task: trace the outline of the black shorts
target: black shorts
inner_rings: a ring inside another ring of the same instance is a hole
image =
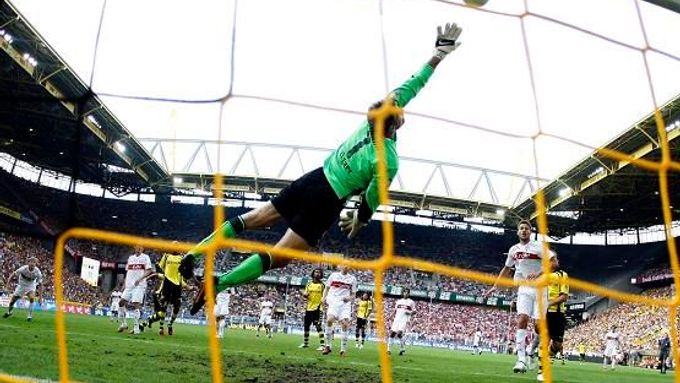
[[[367,319],[363,318],[357,318],[357,320],[356,325],[357,329],[365,329],[367,324]]]
[[[564,336],[566,325],[566,314],[559,312],[547,312],[547,323],[550,339],[555,341],[562,342]]]
[[[322,168],[318,168],[299,178],[282,190],[271,201],[276,210],[285,218],[291,230],[302,237],[311,246],[315,246],[326,231],[338,217],[345,204],[345,199],[338,198],[327,179]]]
[[[321,316],[321,312],[320,308],[317,308],[317,310],[309,311],[305,311],[304,322],[304,328],[307,329],[313,324],[317,325],[320,321]]]
[[[175,284],[166,279],[162,281],[161,294],[161,300],[166,304],[172,304],[177,307],[180,303],[181,299],[181,286]]]

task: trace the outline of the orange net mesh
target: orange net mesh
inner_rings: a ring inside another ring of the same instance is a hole
[[[544,276],[536,280],[519,282],[506,278],[497,280],[497,276],[394,254],[394,238],[392,221],[385,219],[382,223],[383,241],[381,258],[374,260],[362,260],[324,257],[323,255],[282,248],[245,240],[223,238],[218,235],[214,241],[197,247],[193,244],[147,238],[112,232],[83,228],[73,228],[63,233],[56,244],[54,280],[57,306],[56,315],[56,326],[60,381],[69,382],[69,368],[67,344],[67,334],[63,309],[64,299],[62,283],[64,248],[67,241],[74,238],[95,240],[122,245],[140,245],[158,250],[181,252],[197,249],[206,254],[205,275],[213,275],[215,255],[219,249],[235,247],[255,252],[267,252],[276,256],[310,262],[349,266],[356,269],[370,270],[374,272],[376,314],[378,338],[385,339],[384,298],[382,288],[385,271],[392,267],[405,267],[490,284],[496,283],[503,287],[535,286],[541,295],[548,284],[549,260],[543,259]],[[643,55],[651,94],[654,104],[655,119],[661,151],[661,162],[655,162],[639,158],[614,150],[601,148],[596,151],[603,156],[658,173],[660,197],[669,256],[676,289],[680,288],[680,267],[671,231],[671,215],[668,186],[668,171],[680,171],[680,163],[672,161],[665,124],[654,96],[646,52],[651,51],[663,53],[651,48],[645,34],[645,48],[640,49],[626,45],[630,49],[640,50]],[[626,302],[669,307],[669,319],[674,365],[680,366],[680,356],[678,352],[678,332],[676,318],[680,295],[676,293],[673,299],[659,299],[615,291],[589,282],[570,278],[571,287]],[[402,112],[386,101],[381,108],[371,112],[376,120],[376,141],[381,205],[389,205],[389,198],[383,139],[384,120],[389,114]],[[214,320],[208,322],[212,381],[218,383],[223,381],[223,368]],[[549,340],[545,323],[545,307],[541,307],[540,334],[545,382],[553,382],[548,350]],[[534,197],[540,237],[545,240],[548,230],[546,204],[543,191],[539,190]],[[384,383],[393,382],[391,365],[384,342],[378,342],[381,377]],[[525,17],[531,15],[562,24],[567,24],[543,16],[530,13],[525,3],[526,12],[520,15],[502,15],[518,17],[521,21],[527,61],[531,76],[534,102],[537,98],[524,26]],[[212,312],[214,305],[214,287],[212,278],[206,278],[207,311]],[[214,229],[218,229],[224,220],[223,206],[214,204]],[[216,174],[215,179],[215,198],[219,200],[222,187],[222,175]],[[0,373],[0,382],[23,382],[24,380]],[[574,27],[581,31],[615,43],[625,45],[602,36]],[[544,254],[548,251],[549,243],[543,240]],[[641,27],[644,32],[639,6],[636,2]],[[675,374],[675,382],[680,382],[680,374]],[[481,9],[477,9],[482,12],[499,13]],[[536,114],[541,111],[536,102]],[[540,307],[544,304],[539,298]]]

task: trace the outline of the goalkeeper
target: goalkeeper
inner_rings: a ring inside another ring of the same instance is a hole
[[[342,211],[348,198],[354,195],[361,195],[361,202],[357,212],[351,211],[340,219],[339,225],[351,240],[368,223],[379,204],[376,148],[375,143],[375,121],[369,118],[325,160],[323,166],[304,175],[285,188],[267,204],[227,221],[215,232],[203,240],[201,245],[212,241],[217,234],[232,239],[245,230],[271,226],[284,218],[290,227],[274,247],[290,248],[305,251],[314,246]],[[400,108],[405,107],[424,86],[442,60],[460,45],[458,39],[462,29],[455,24],[438,27],[434,53],[427,63],[413,76],[390,94],[387,99]],[[289,263],[290,259],[269,254],[253,254],[229,272],[215,278],[217,292],[253,281],[270,269],[283,267]],[[385,119],[384,130],[385,155],[389,184],[396,174],[399,166],[396,145],[396,133],[404,122],[402,114],[392,114]],[[186,279],[192,278],[195,260],[202,253],[193,249],[183,259],[179,270]],[[204,288],[201,288],[194,299],[190,314],[198,312],[205,302]],[[383,100],[372,105],[368,111],[381,108]]]

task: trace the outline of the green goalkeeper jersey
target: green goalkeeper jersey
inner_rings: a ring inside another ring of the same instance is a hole
[[[365,122],[324,161],[323,171],[335,193],[341,199],[364,192],[364,198],[373,213],[377,208],[379,203],[376,147],[371,132],[371,128],[368,121]],[[392,93],[397,106],[403,108],[413,99],[424,86],[432,74],[434,70],[430,65],[426,65]],[[395,139],[385,138],[385,152],[389,184],[396,175],[399,167],[399,163]]]

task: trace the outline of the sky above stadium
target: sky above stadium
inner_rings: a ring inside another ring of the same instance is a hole
[[[263,143],[333,149],[360,124],[367,107],[406,79],[431,57],[436,26],[451,20],[463,26],[462,46],[441,64],[422,93],[406,109],[406,125],[400,130],[398,148],[401,155],[435,162],[404,160],[393,189],[512,205],[529,194],[522,176],[552,179],[653,111],[653,96],[660,106],[680,93],[680,43],[680,15],[641,1],[629,0],[527,0],[530,15],[519,18],[525,11],[523,0],[491,0],[483,10],[467,8],[452,2],[425,0],[284,0],[146,1],[118,0],[105,2],[98,0],[12,0],[22,14],[96,93],[127,127],[170,172],[206,173],[217,170],[229,175],[293,178],[320,165],[327,152],[305,148],[294,163],[282,169],[291,152],[284,148],[256,146],[237,164],[246,143]],[[131,99],[126,96],[194,101],[189,103]],[[480,172],[473,167],[490,169],[480,188]],[[650,66],[651,87],[645,70],[644,54]],[[646,38],[655,50],[643,53]],[[227,102],[198,102],[221,99],[231,93]],[[437,161],[464,167],[444,165],[436,171]]]

